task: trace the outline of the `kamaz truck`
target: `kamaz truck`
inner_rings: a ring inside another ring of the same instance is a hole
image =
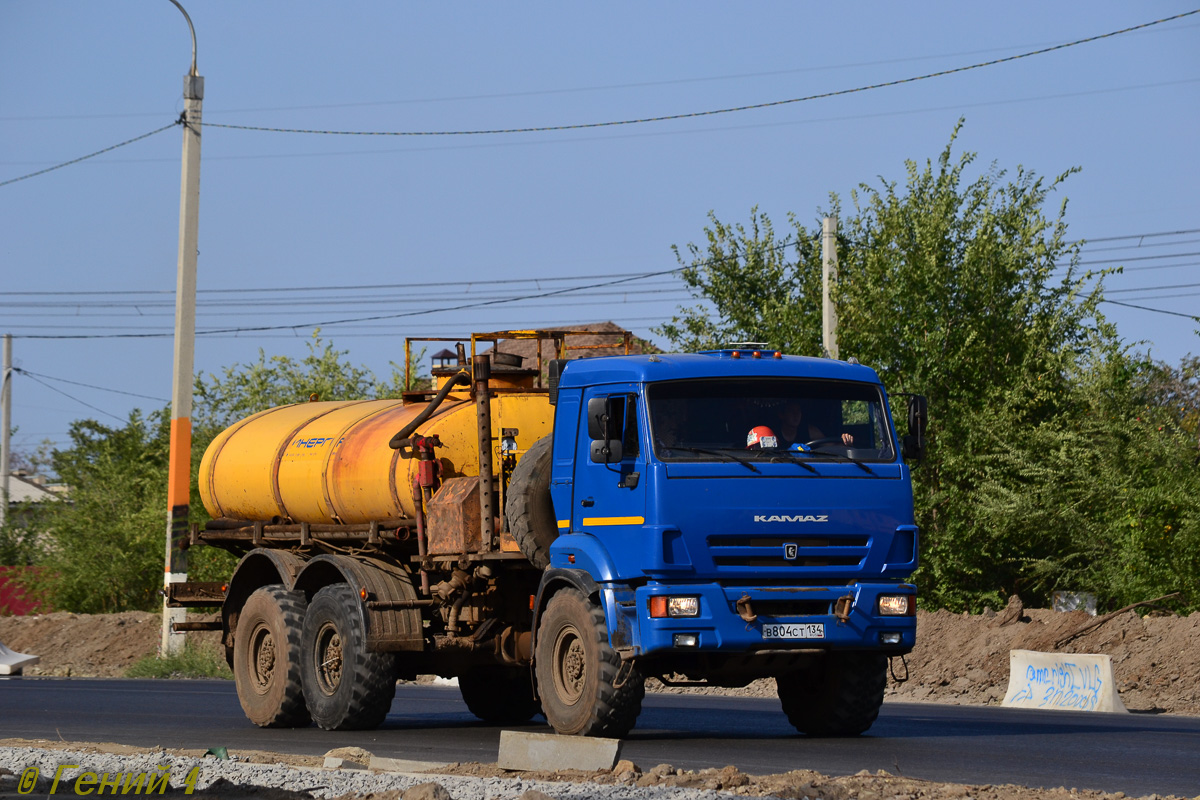
[[[588,331],[511,331],[475,335],[434,372],[435,386],[394,400],[306,402],[263,411],[231,426],[213,441],[200,465],[201,496],[214,520],[190,533],[190,544],[222,547],[242,556],[228,582],[172,584],[167,602],[180,606],[220,605],[220,621],[183,623],[181,629],[219,627],[246,716],[260,726],[376,727],[388,714],[398,679],[430,673],[455,678],[470,712],[489,722],[515,725],[542,714],[558,734],[621,737],[636,724],[648,677],[670,685],[743,686],[758,678],[774,678],[784,713],[798,730],[810,735],[853,736],[870,728],[882,703],[890,661],[914,647],[916,589],[908,580],[919,558],[908,462],[922,455],[927,413],[923,397],[907,399],[908,435],[897,435],[888,396],[874,370],[855,363],[788,355],[755,344],[693,354],[630,355],[627,334],[611,356],[572,359],[571,337]]]

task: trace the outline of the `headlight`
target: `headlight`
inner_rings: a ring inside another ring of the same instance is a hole
[[[650,598],[650,614],[651,618],[680,617],[699,617],[699,596],[667,596],[659,595]]]
[[[915,614],[915,598],[910,595],[881,595],[878,599],[878,612],[880,616],[910,616]]]

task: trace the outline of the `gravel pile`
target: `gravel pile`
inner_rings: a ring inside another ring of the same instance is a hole
[[[186,796],[185,780],[194,767],[200,767],[192,798],[287,800],[309,797],[327,798],[388,793],[398,800],[406,796],[445,797],[430,786],[408,792],[424,784],[437,783],[455,800],[484,800],[516,798],[545,796],[557,800],[585,800],[596,797],[605,800],[716,800],[734,796],[727,793],[683,788],[561,783],[508,778],[371,772],[359,770],[333,770],[182,757],[161,751],[140,755],[118,755],[91,752],[4,747],[0,749],[0,799],[20,795],[49,796],[77,796],[74,780],[87,772],[110,778],[121,772],[118,789],[106,788],[105,794],[120,794],[126,776],[145,773],[156,781],[164,766],[170,766],[168,795]],[[28,769],[37,768],[39,777],[35,786],[21,782]],[[78,769],[63,769],[58,787],[52,787],[59,765],[78,765]],[[77,787],[90,794],[99,784],[94,782]]]

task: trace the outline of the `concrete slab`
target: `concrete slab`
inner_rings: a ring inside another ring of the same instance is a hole
[[[362,763],[348,759],[330,756],[325,756],[323,765],[326,769],[349,770],[364,770],[368,769],[367,764]]]
[[[1118,694],[1110,656],[1106,654],[1082,654],[1048,653],[1026,650],[1011,650],[1010,655],[1010,674],[1008,691],[1001,705],[1012,707],[1128,713]]]
[[[40,656],[17,653],[0,643],[0,675],[19,675],[25,667],[33,666],[40,661]]]
[[[611,769],[618,760],[621,740],[612,739],[510,731],[501,731],[497,767],[510,770],[542,770],[571,769],[588,770]]]
[[[376,770],[401,773],[421,773],[447,766],[447,762],[440,762],[400,759],[372,756],[368,765],[371,770]]]

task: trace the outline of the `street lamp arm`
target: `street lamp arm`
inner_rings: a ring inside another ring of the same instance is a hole
[[[181,12],[187,22],[191,34],[192,44],[192,58],[190,76],[197,76],[196,37],[193,25],[189,15],[180,3],[176,0],[170,0]]]

